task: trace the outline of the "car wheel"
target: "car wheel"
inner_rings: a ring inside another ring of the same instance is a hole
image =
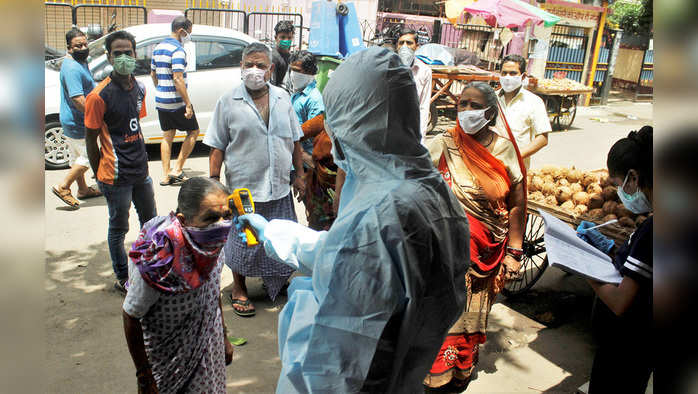
[[[68,168],[69,164],[70,154],[67,142],[63,134],[60,122],[55,120],[53,121],[47,121],[45,128],[45,168],[51,170]]]

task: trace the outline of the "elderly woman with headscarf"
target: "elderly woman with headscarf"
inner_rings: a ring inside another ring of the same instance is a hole
[[[462,311],[465,299],[465,274],[468,264],[468,229],[464,212],[444,181],[431,164],[427,151],[420,143],[418,100],[413,78],[398,56],[383,48],[373,47],[354,54],[335,70],[324,91],[326,110],[326,130],[331,140],[335,162],[346,174],[337,218],[328,231],[316,232],[291,221],[275,220],[268,222],[259,215],[240,216],[240,222],[252,226],[263,239],[266,253],[312,276],[293,279],[289,292],[289,300],[279,318],[279,343],[282,368],[276,393],[307,392],[349,393],[364,392],[389,393],[423,392],[422,382],[448,330]]]
[[[123,305],[123,316],[126,339],[136,368],[139,393],[191,393],[196,392],[225,393],[225,366],[232,361],[233,347],[224,333],[226,329],[223,321],[220,298],[220,279],[223,262],[219,255],[230,232],[232,213],[227,203],[228,192],[225,186],[210,178],[196,177],[188,180],[182,185],[178,197],[178,209],[167,216],[158,216],[146,223],[129,254],[130,274],[128,292]]]
[[[522,248],[525,212],[525,171],[520,155],[512,137],[508,139],[498,135],[494,128],[498,114],[497,98],[493,89],[486,83],[474,82],[467,85],[460,96],[458,104],[458,121],[456,127],[436,137],[427,143],[432,161],[449,185],[467,215],[470,226],[470,267],[466,275],[467,299],[465,309],[460,317],[452,327],[424,382],[427,387],[440,387],[450,383],[456,386],[464,386],[470,377],[478,358],[478,346],[485,342],[488,316],[493,302],[505,280],[515,277],[518,273],[523,252]]]

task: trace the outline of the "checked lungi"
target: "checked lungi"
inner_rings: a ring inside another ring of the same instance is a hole
[[[234,226],[224,248],[224,254],[225,264],[234,272],[247,277],[261,277],[270,298],[274,300],[280,290],[286,283],[295,270],[290,266],[267,257],[262,243],[249,248],[246,243],[238,236],[238,232]],[[281,219],[297,221],[291,192],[286,197],[268,202],[255,202],[255,212],[270,221],[274,219]]]

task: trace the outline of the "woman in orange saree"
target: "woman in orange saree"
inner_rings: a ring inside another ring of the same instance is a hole
[[[506,138],[499,135],[494,128],[498,114],[498,102],[494,91],[487,83],[473,82],[465,87],[458,101],[458,121],[456,127],[436,137],[427,143],[433,163],[437,167],[466,212],[470,226],[470,267],[466,275],[467,302],[463,314],[451,328],[424,383],[426,387],[436,388],[449,384],[459,387],[465,386],[470,378],[478,359],[478,347],[485,342],[488,316],[493,302],[505,281],[517,277],[520,267],[524,227],[526,195],[525,186],[525,169],[512,135]]]

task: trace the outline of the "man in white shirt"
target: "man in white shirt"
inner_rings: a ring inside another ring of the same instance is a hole
[[[420,129],[423,143],[430,117],[430,102],[432,90],[432,72],[430,67],[415,57],[415,52],[418,47],[417,32],[404,26],[400,31],[396,47],[398,53],[404,64],[410,67],[416,86],[419,100],[420,122]]]
[[[502,62],[500,82],[502,88],[497,93],[508,123],[515,138],[527,169],[530,167],[530,157],[548,144],[548,134],[552,130],[545,105],[541,97],[523,88],[523,81],[525,77],[526,60],[518,55],[507,55]]]

